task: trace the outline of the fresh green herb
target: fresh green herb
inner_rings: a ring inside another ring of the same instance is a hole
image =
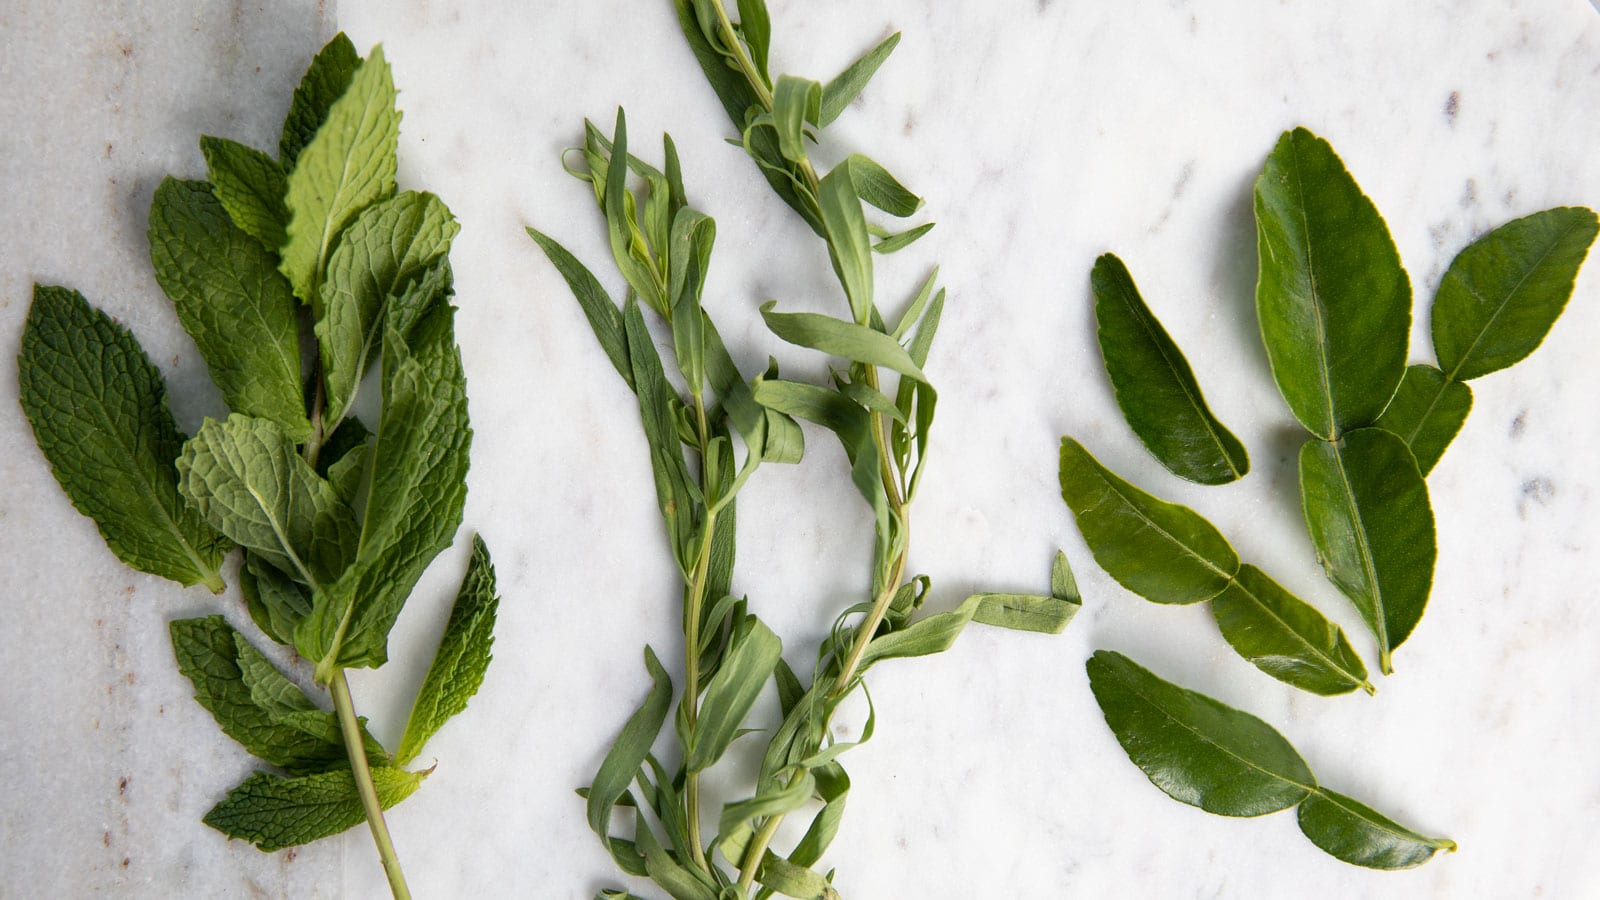
[[[1060,475],[1063,496],[1096,560],[1119,584],[1155,603],[1184,604],[1211,601],[1213,614],[1225,639],[1241,655],[1268,674],[1298,688],[1322,695],[1344,694],[1360,688],[1373,694],[1365,666],[1341,630],[1310,605],[1295,597],[1254,566],[1242,564],[1231,545],[1215,527],[1191,509],[1163,501],[1126,482],[1094,459],[1078,442],[1067,436],[1062,441]]]
[[[1091,273],[1100,348],[1120,408],[1137,437],[1165,468],[1180,477],[1203,484],[1226,484],[1246,475],[1250,462],[1242,443],[1210,412],[1186,358],[1143,300],[1125,264],[1109,252],[1098,258]]]
[[[1403,869],[1423,864],[1440,850],[1454,851],[1457,845],[1448,839],[1427,837],[1398,824],[1366,806],[1321,786],[1296,750],[1279,733],[1260,719],[1163,680],[1117,652],[1098,650],[1086,664],[1091,688],[1110,728],[1131,759],[1157,787],[1175,799],[1222,816],[1258,816],[1296,807],[1300,830],[1319,848],[1345,862],[1377,869]]]
[[[463,710],[487,668],[497,601],[489,555],[480,539],[398,752],[386,752],[356,715],[343,669],[386,662],[388,633],[423,569],[450,543],[461,522],[470,439],[447,256],[457,226],[442,202],[428,194],[394,193],[398,123],[394,87],[380,47],[363,61],[342,34],[317,55],[296,93],[278,158],[221,138],[201,138],[209,181],[165,180],[155,191],[148,229],[153,267],[232,413],[224,421],[206,420],[191,440],[179,433],[167,408],[163,380],[132,335],[72,290],[36,285],[19,358],[21,401],[40,448],[75,507],[95,520],[113,553],[135,569],[222,592],[221,561],[232,545],[243,549],[240,583],[251,617],[265,634],[313,663],[315,682],[331,691],[330,714],[220,616],[173,621],[170,631],[178,664],[222,729],[277,772],[256,772],[204,817],[207,824],[268,850],[304,843],[368,821],[395,896],[409,896],[381,810],[413,793],[427,773],[405,770],[444,721]],[[374,435],[349,413],[360,383],[381,357],[378,427]]]
[[[1376,424],[1401,436],[1414,452],[1423,476],[1431,470],[1464,422],[1473,398],[1465,382],[1519,363],[1536,349],[1566,306],[1579,269],[1600,227],[1594,212],[1584,208],[1552,208],[1506,223],[1465,248],[1455,257],[1440,284],[1432,304],[1432,340],[1440,368],[1424,365],[1409,366],[1398,392]]]
[[[919,484],[936,398],[924,370],[946,295],[929,276],[892,329],[876,304],[872,255],[898,249],[929,230],[926,224],[893,235],[867,222],[863,201],[900,218],[920,209],[921,201],[873,161],[855,154],[820,178],[806,155],[806,143],[856,94],[889,50],[875,51],[829,86],[784,75],[774,83],[766,73],[771,28],[762,2],[740,2],[737,26],[717,0],[678,4],[685,33],[696,53],[716,56],[707,73],[742,127],[742,143],[764,166],[771,183],[825,239],[851,315],[842,319],[762,307],[762,317],[780,339],[847,359],[827,387],[781,380],[774,364],[748,381],[737,371],[701,301],[715,230],[710,219],[687,204],[674,145],[667,139],[664,171],[631,156],[622,114],[610,140],[591,125],[568,170],[591,184],[606,221],[614,261],[629,287],[620,311],[593,274],[548,236],[529,230],[572,289],[604,352],[638,397],[660,507],[684,589],[684,688],[673,722],[682,763],[671,771],[651,751],[672,709],[672,676],[647,647],[644,660],[654,686],[620,734],[585,793],[589,822],[624,873],[649,878],[674,897],[833,897],[832,874],[813,870],[837,832],[850,784],[838,756],[872,735],[876,716],[870,711],[856,743],[837,742],[831,729],[834,713],[876,662],[941,652],[973,621],[1025,631],[1059,633],[1081,604],[1063,556],[1057,558],[1050,595],[976,593],[952,611],[917,617],[930,589],[926,576],[909,576],[909,508]],[[796,418],[819,424],[840,438],[851,464],[850,477],[874,511],[875,548],[868,597],[845,610],[816,654],[808,685],[783,659],[780,639],[731,594],[735,494],[762,462],[798,462],[803,443]],[[724,805],[710,841],[702,823],[700,779],[749,728],[747,720],[769,681],[775,687],[783,720],[770,737],[751,795]],[[821,803],[802,839],[784,856],[770,849],[781,820],[812,801]],[[666,325],[682,390],[669,383],[644,319],[647,307]],[[632,837],[614,835],[612,819],[617,810],[631,810]],[[639,193],[629,187],[630,173],[646,185]],[[736,459],[734,434],[746,450]]]

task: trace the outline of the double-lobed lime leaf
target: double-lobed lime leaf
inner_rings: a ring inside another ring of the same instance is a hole
[[[1097,259],[1091,273],[1099,346],[1118,404],[1134,433],[1163,466],[1180,477],[1203,484],[1224,484],[1242,477],[1250,468],[1245,447],[1209,410],[1188,361],[1144,301],[1123,261],[1108,252]]]
[[[1383,411],[1404,373],[1410,325],[1411,286],[1386,225],[1371,200],[1363,193],[1328,143],[1301,127],[1281,136],[1254,185],[1259,261],[1256,301],[1261,332],[1275,381],[1295,417],[1312,433],[1331,442],[1347,429],[1372,424]]]
[[[1288,592],[1254,566],[1242,563],[1222,533],[1192,509],[1163,501],[1126,482],[1096,460],[1071,437],[1063,439],[1060,476],[1063,495],[1092,553],[1107,573],[1134,593],[1157,603],[1192,603],[1212,600],[1212,612],[1225,639],[1243,657],[1268,674],[1298,688],[1321,695],[1343,694],[1358,689],[1373,693],[1365,667],[1341,629],[1308,604]]]
[[[1464,382],[1519,363],[1539,346],[1567,304],[1579,269],[1597,233],[1597,216],[1589,209],[1560,207],[1537,212],[1502,225],[1459,252],[1446,272],[1433,299],[1431,331],[1438,368],[1422,365],[1410,366],[1396,396],[1377,424],[1400,435],[1410,446],[1424,475],[1432,469],[1470,412],[1472,394]]]
[[[1392,672],[1391,654],[1410,634],[1423,614],[1431,586],[1436,553],[1434,521],[1425,481],[1404,439],[1380,428],[1364,428],[1348,432],[1336,443],[1309,439],[1300,451],[1300,482],[1304,513],[1319,559],[1332,582],[1350,598],[1378,640],[1381,671]]]
[[[229,545],[179,495],[175,461],[184,440],[168,410],[163,379],[130,332],[90,305],[81,294],[65,288],[35,285],[18,358],[19,398],[40,449],[76,509],[93,520],[111,551],[129,567],[188,585],[202,583],[216,593],[224,589],[219,569]]]
[[[1130,758],[1158,788],[1175,799],[1222,816],[1259,816],[1298,806],[1298,822],[1303,833],[1322,850],[1346,862],[1377,869],[1409,868],[1424,863],[1440,850],[1452,851],[1457,847],[1451,840],[1425,837],[1348,798],[1322,787],[1296,750],[1270,725],[1251,715],[1164,680],[1117,652],[1098,650],[1087,663],[1090,686],[1110,728]]]

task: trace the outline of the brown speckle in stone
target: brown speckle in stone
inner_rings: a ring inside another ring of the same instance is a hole
[[[1459,91],[1452,91],[1448,97],[1444,107],[1444,111],[1447,121],[1453,126],[1459,112],[1460,102]]]
[[[297,857],[297,847],[290,847],[285,850],[283,856],[284,862],[287,863],[293,862]]]
[[[132,671],[126,674],[126,680],[127,684],[132,685],[135,683],[135,675]]]
[[[125,869],[130,867],[130,858],[124,857],[121,862],[121,867]]]
[[[1509,426],[1509,436],[1513,438],[1517,438],[1521,436],[1526,429],[1527,410],[1523,410],[1516,415]]]
[[[129,782],[129,778],[125,776],[119,779],[119,796],[125,796]]]
[[[103,833],[103,846],[109,848],[111,845],[111,833],[107,831]]]

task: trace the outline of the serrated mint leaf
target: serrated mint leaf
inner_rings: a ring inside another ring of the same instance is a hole
[[[169,628],[179,669],[194,685],[196,700],[213,715],[220,728],[254,756],[293,773],[320,772],[349,763],[333,714],[319,711],[326,727],[313,723],[308,715],[286,723],[281,714],[290,711],[318,711],[314,704],[245,641],[221,616],[171,621]],[[250,667],[256,688],[246,681],[244,668]],[[300,695],[298,701],[289,698],[291,693]],[[263,705],[256,692],[268,703]]]
[[[454,341],[452,306],[440,302],[424,315],[407,341],[390,325],[385,332],[382,413],[371,464],[371,482],[356,559],[347,572],[319,598],[312,614],[296,631],[296,648],[324,671],[331,666],[380,666],[387,658],[387,634],[422,570],[450,543],[461,520],[471,438],[460,355]]]
[[[36,285],[21,343],[18,374],[20,402],[41,451],[76,509],[95,521],[110,550],[128,566],[188,585],[203,583],[216,593],[224,588],[218,569],[229,546],[180,498],[175,461],[184,439],[166,406],[164,380],[131,334],[75,292],[64,288]]]
[[[344,231],[329,259],[320,294],[324,312],[315,329],[321,350],[326,390],[326,418],[336,422],[347,408],[381,343],[386,299],[400,291],[406,282],[446,255],[459,227],[446,206],[433,194],[406,192],[364,208]]]
[[[312,141],[334,104],[345,92],[361,60],[349,38],[341,32],[328,42],[313,60],[294,93],[292,103],[283,126],[280,142],[280,162],[285,169],[293,168],[301,151]]]
[[[294,627],[311,611],[311,600],[308,589],[301,585],[255,554],[246,550],[239,574],[240,587],[252,619],[268,637],[281,644],[292,643]]]
[[[210,136],[201,136],[200,145],[208,165],[208,176],[213,192],[236,226],[260,242],[265,249],[276,253],[286,239],[287,210],[284,199],[287,189],[287,176],[282,166],[267,154],[231,140]]]
[[[446,302],[454,295],[453,284],[453,271],[447,256],[440,256],[424,270],[405,281],[386,301],[386,316],[401,336],[408,340],[416,325],[435,303]]]
[[[318,476],[275,422],[235,415],[222,422],[208,419],[185,446],[178,462],[181,490],[213,527],[292,577],[314,587],[334,580],[354,557],[359,527],[352,512],[327,481]]]
[[[425,744],[447,720],[465,710],[468,701],[478,690],[490,661],[494,627],[499,598],[496,594],[495,574],[488,550],[481,537],[474,536],[471,559],[438,648],[412,709],[394,762],[402,767],[415,759]]]
[[[332,105],[321,128],[300,154],[289,176],[286,203],[290,216],[280,267],[300,299],[313,302],[334,240],[363,207],[393,194],[400,113],[395,107],[396,93],[381,47],[375,47],[367,60],[360,64],[343,95]],[[320,314],[320,303],[312,306]]]
[[[173,302],[185,329],[195,341],[213,379],[232,411],[273,420],[295,441],[304,441],[310,432],[301,388],[301,363],[296,303],[271,254],[235,225],[207,183],[166,178],[156,190],[150,214],[149,239],[156,279]]]
[[[258,770],[209,811],[202,821],[232,838],[245,839],[266,853],[337,834],[364,822],[365,816],[352,773],[346,769],[287,779]],[[371,772],[379,803],[386,810],[410,796],[419,787],[425,775],[390,767],[375,767]]]

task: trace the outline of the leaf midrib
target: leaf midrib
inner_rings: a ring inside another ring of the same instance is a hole
[[[1295,187],[1298,197],[1296,212],[1301,219],[1308,285],[1316,332],[1315,348],[1318,362],[1318,374],[1327,411],[1328,440],[1332,440],[1337,434],[1337,420],[1333,402],[1330,367],[1327,349],[1327,332],[1316,268],[1312,255],[1310,228],[1298,141],[1291,137],[1290,149],[1294,159],[1293,174]]]
[[[1096,466],[1096,473],[1106,488],[1120,500],[1142,521],[1149,527],[1168,540],[1204,566],[1231,582],[1237,574],[1237,570],[1231,573],[1217,566],[1181,540],[1176,537],[1145,514],[1133,500],[1123,493],[1116,484],[1103,473]]]
[[[1373,618],[1372,625],[1383,659],[1387,660],[1390,650],[1387,628],[1386,608],[1372,555],[1365,525],[1343,459],[1343,447],[1332,445],[1333,456],[1347,508],[1355,526],[1354,533],[1364,576],[1371,588],[1370,596],[1373,606]]]
[[[1310,654],[1326,663],[1327,667],[1345,677],[1354,688],[1370,684],[1367,678],[1360,678],[1323,652],[1321,648],[1302,635],[1280,617],[1235,576],[1231,584],[1239,589],[1254,602],[1263,613],[1310,650]],[[1336,645],[1340,630],[1329,622],[1334,631]]]

